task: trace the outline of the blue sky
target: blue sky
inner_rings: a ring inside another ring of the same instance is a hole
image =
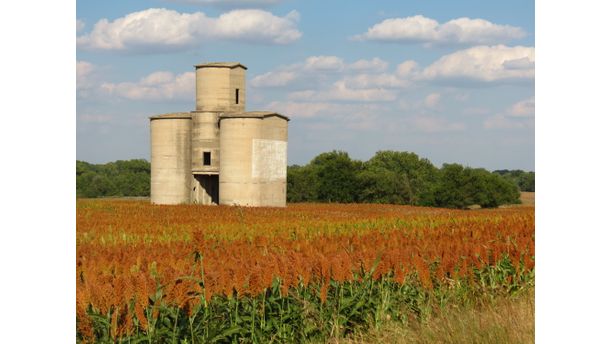
[[[232,0],[82,1],[77,2],[77,159],[98,163],[122,159],[149,158],[149,116],[174,111],[192,111],[195,106],[193,65],[205,61],[239,61],[247,66],[247,110],[274,110],[289,116],[289,164],[304,164],[320,153],[336,149],[347,151],[353,158],[366,160],[379,150],[413,151],[439,165],[445,162],[456,162],[474,167],[534,170],[534,1],[328,1]]]

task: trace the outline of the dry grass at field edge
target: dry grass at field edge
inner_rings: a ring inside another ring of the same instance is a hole
[[[415,322],[404,325],[398,322],[390,322],[378,329],[356,334],[352,338],[333,341],[330,343],[339,344],[370,343],[382,343],[386,344],[397,343],[471,343],[495,343],[499,344],[522,343],[533,343],[535,339],[535,304],[534,291],[530,290],[516,297],[501,297],[478,307],[466,307],[459,309],[449,307],[440,314],[420,323]]]
[[[522,205],[532,206],[535,206],[535,192],[521,192],[520,201],[521,199]]]

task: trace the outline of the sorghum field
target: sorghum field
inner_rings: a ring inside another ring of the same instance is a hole
[[[78,199],[77,204],[77,265],[76,276],[77,342],[169,343],[250,342],[258,343],[329,342],[383,327],[390,323],[420,323],[448,309],[472,305],[487,299],[532,293],[534,282],[534,210],[532,206],[468,211],[389,205],[361,204],[290,204],[286,209],[188,205],[154,206],[143,200],[96,200]]]

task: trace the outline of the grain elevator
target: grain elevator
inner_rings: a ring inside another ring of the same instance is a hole
[[[150,117],[151,149],[151,202],[155,204],[180,204],[184,203],[284,207],[286,203],[286,189],[288,117],[274,112],[260,111],[245,112],[246,94],[246,67],[239,63],[218,62],[195,65],[196,85],[196,111],[164,114]]]

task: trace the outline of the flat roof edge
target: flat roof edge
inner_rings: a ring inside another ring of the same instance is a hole
[[[191,113],[185,112],[180,112],[176,113],[169,113],[151,116],[149,118],[150,120],[163,119],[191,119],[192,117]]]
[[[289,117],[286,116],[279,113],[274,112],[256,111],[251,112],[233,112],[224,113],[220,115],[219,119],[230,118],[259,118],[274,117],[274,116],[282,118],[288,121],[290,121]]]
[[[236,62],[214,62],[210,63],[204,63],[196,64],[193,66],[197,69],[198,68],[229,68],[231,69],[240,67],[246,70],[248,69],[248,68],[240,63]]]

